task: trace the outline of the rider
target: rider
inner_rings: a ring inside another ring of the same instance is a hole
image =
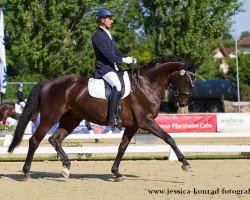
[[[108,115],[109,125],[114,126],[116,125],[121,126],[122,122],[117,113],[118,101],[120,100],[121,84],[117,74],[121,69],[119,68],[119,64],[124,63],[128,64],[137,63],[136,59],[132,57],[128,57],[117,49],[114,39],[109,31],[112,25],[113,21],[114,12],[110,9],[106,8],[102,8],[97,11],[96,18],[98,20],[100,25],[92,37],[92,42],[96,58],[95,65],[95,70],[93,74],[94,78],[102,78],[110,84],[112,88],[111,93],[109,98]]]
[[[21,82],[18,86],[17,94],[16,94],[18,99],[18,103],[21,105],[22,109],[24,108],[26,103],[25,104],[26,100],[23,93],[23,85]]]

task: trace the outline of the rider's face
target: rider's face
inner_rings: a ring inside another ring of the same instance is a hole
[[[113,21],[112,17],[110,16],[106,17],[101,19],[102,24],[106,29],[110,29],[112,25]]]

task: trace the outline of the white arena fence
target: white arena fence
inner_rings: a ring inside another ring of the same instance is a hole
[[[168,117],[173,118],[177,116],[177,121],[170,122],[163,126],[159,123],[164,128],[170,128],[173,132],[169,134],[174,138],[246,138],[250,137],[250,114],[246,113],[224,113],[222,114],[211,114],[216,118],[211,120],[211,115],[203,114],[168,115],[160,115],[160,117]],[[118,130],[112,131],[110,127],[105,127],[92,124],[93,131],[88,131],[84,125],[83,121],[77,129],[64,140],[85,139],[110,139],[121,138],[124,130]],[[190,152],[250,152],[250,145],[211,145],[203,144],[205,145],[188,144],[186,145],[177,145],[184,154]],[[68,154],[107,153],[117,153],[119,144],[115,145],[106,146],[95,145],[97,146],[89,146],[86,144],[85,146],[77,147],[63,147],[66,153]],[[165,152],[169,153],[169,160],[177,160],[177,159],[174,153],[168,145],[158,145],[156,144],[152,145],[146,144],[144,145],[130,144],[126,152],[126,153],[155,152]],[[13,138],[12,134],[6,134],[0,137],[0,140],[3,140],[3,145],[0,149],[0,154],[6,154],[9,145]],[[56,152],[52,146],[42,146],[37,149],[36,154],[54,154]],[[27,154],[28,147],[19,147],[14,150],[13,154]],[[31,124],[28,125],[23,140],[28,140],[31,136]],[[174,127],[178,130],[181,128],[191,128],[190,132],[175,132]],[[197,132],[197,130],[202,130],[205,126],[206,132]],[[48,133],[44,139],[48,139],[51,133]],[[193,120],[187,119],[187,117]],[[209,127],[212,130],[208,130]]]

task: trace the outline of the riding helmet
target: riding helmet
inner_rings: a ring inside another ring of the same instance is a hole
[[[100,8],[96,14],[96,19],[98,19],[99,21],[99,19],[111,16],[112,18],[114,16],[114,12],[110,9],[106,8]]]

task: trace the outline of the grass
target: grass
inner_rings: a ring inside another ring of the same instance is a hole
[[[221,159],[219,160],[226,159],[250,159],[250,153],[243,153],[239,154],[227,154],[225,155],[221,154],[201,155],[186,155],[187,160],[210,160]],[[113,161],[115,158],[115,156],[103,156],[93,157],[92,154],[81,155],[77,155],[75,153],[73,157],[72,155],[70,160],[85,161]],[[169,158],[166,156],[132,156],[126,155],[128,156],[124,156],[123,160],[166,160]],[[59,159],[55,153],[54,155],[44,156],[34,156],[33,162],[49,161],[58,161]],[[24,162],[26,157],[24,156],[20,157],[20,156],[12,156],[8,157],[0,157],[0,162]]]

